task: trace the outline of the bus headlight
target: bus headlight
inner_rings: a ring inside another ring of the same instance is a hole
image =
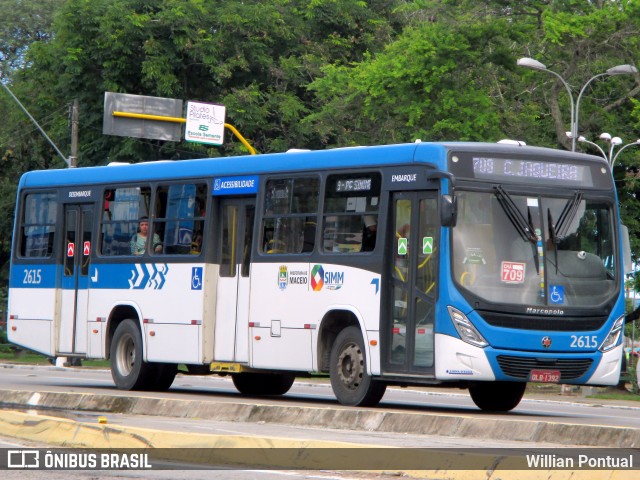
[[[483,348],[489,345],[488,343],[471,322],[462,312],[452,306],[448,306],[448,311],[455,327],[462,340],[475,346]]]
[[[616,346],[621,335],[624,324],[625,317],[623,315],[615,321],[613,326],[608,335],[602,344],[599,349],[602,353],[610,350]]]

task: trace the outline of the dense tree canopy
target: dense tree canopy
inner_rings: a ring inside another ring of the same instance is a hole
[[[224,146],[216,149],[194,144],[154,141],[101,135],[104,91],[111,91],[226,104],[228,118],[260,152],[281,151],[291,147],[320,148],[359,144],[378,144],[422,140],[496,140],[513,137],[534,145],[570,149],[570,96],[556,76],[515,66],[519,57],[533,57],[567,80],[574,97],[591,78],[618,64],[639,64],[640,0],[370,0],[216,0],[61,0],[38,2],[31,0],[0,0],[0,75],[64,152],[69,150],[68,105],[77,98],[80,105],[79,166],[103,164],[111,160],[141,161],[163,158],[181,159],[202,156],[236,155],[246,150],[230,136]],[[16,181],[23,171],[66,166],[4,91],[0,92],[0,196],[0,263],[7,260],[12,219],[11,214]],[[640,137],[640,75],[600,76],[585,88],[580,104],[580,135],[595,142],[604,130],[630,143]],[[640,202],[640,149],[628,148],[619,156],[615,171],[624,221],[631,229],[634,253],[640,257]],[[591,145],[579,143],[578,150],[599,154]]]

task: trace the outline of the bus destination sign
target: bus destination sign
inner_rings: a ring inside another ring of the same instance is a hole
[[[336,182],[336,192],[350,192],[367,191],[371,190],[372,184],[372,178],[353,178],[351,179],[338,179]]]
[[[474,178],[520,181],[541,180],[553,183],[581,183],[592,184],[591,173],[588,166],[565,163],[531,160],[499,158],[474,156],[472,160]]]

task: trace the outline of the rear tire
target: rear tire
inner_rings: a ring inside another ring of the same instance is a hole
[[[470,395],[475,404],[482,410],[486,411],[503,412],[509,411],[516,407],[520,402],[524,394],[526,387],[526,382],[509,382],[500,381],[496,382],[484,382],[478,383],[469,388]]]
[[[177,374],[178,368],[177,364],[167,363],[151,363],[151,364],[155,370],[155,374],[153,376],[153,381],[148,386],[148,390],[153,391],[165,391],[170,388]]]
[[[272,374],[266,373],[260,373],[246,372],[232,375],[233,384],[239,392],[246,395],[282,395],[288,392],[295,380],[295,375],[291,373],[276,373]]]
[[[153,364],[148,363],[143,361],[143,356],[142,339],[140,331],[136,322],[131,319],[126,319],[119,324],[116,329],[111,343],[110,352],[110,361],[112,377],[118,389],[125,390],[143,390],[149,387],[150,383],[154,381],[156,372]]]
[[[367,364],[363,337],[358,327],[350,326],[341,331],[338,335],[331,349],[330,362],[330,378],[333,391],[340,404],[351,406],[374,406],[378,404],[386,390],[386,384],[373,379],[367,372]]]

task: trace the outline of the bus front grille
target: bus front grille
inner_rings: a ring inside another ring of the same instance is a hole
[[[593,361],[592,359],[546,359],[500,355],[497,358],[499,365],[505,375],[520,379],[528,379],[532,370],[555,370],[560,371],[561,376],[561,380],[569,380],[578,378],[585,374],[591,366]]]
[[[484,311],[478,310],[478,314],[489,324],[496,327],[500,327],[527,330],[558,331],[595,331],[600,329],[604,325],[608,318],[607,316],[573,317],[563,316],[550,317],[512,314],[507,314],[489,311]]]

